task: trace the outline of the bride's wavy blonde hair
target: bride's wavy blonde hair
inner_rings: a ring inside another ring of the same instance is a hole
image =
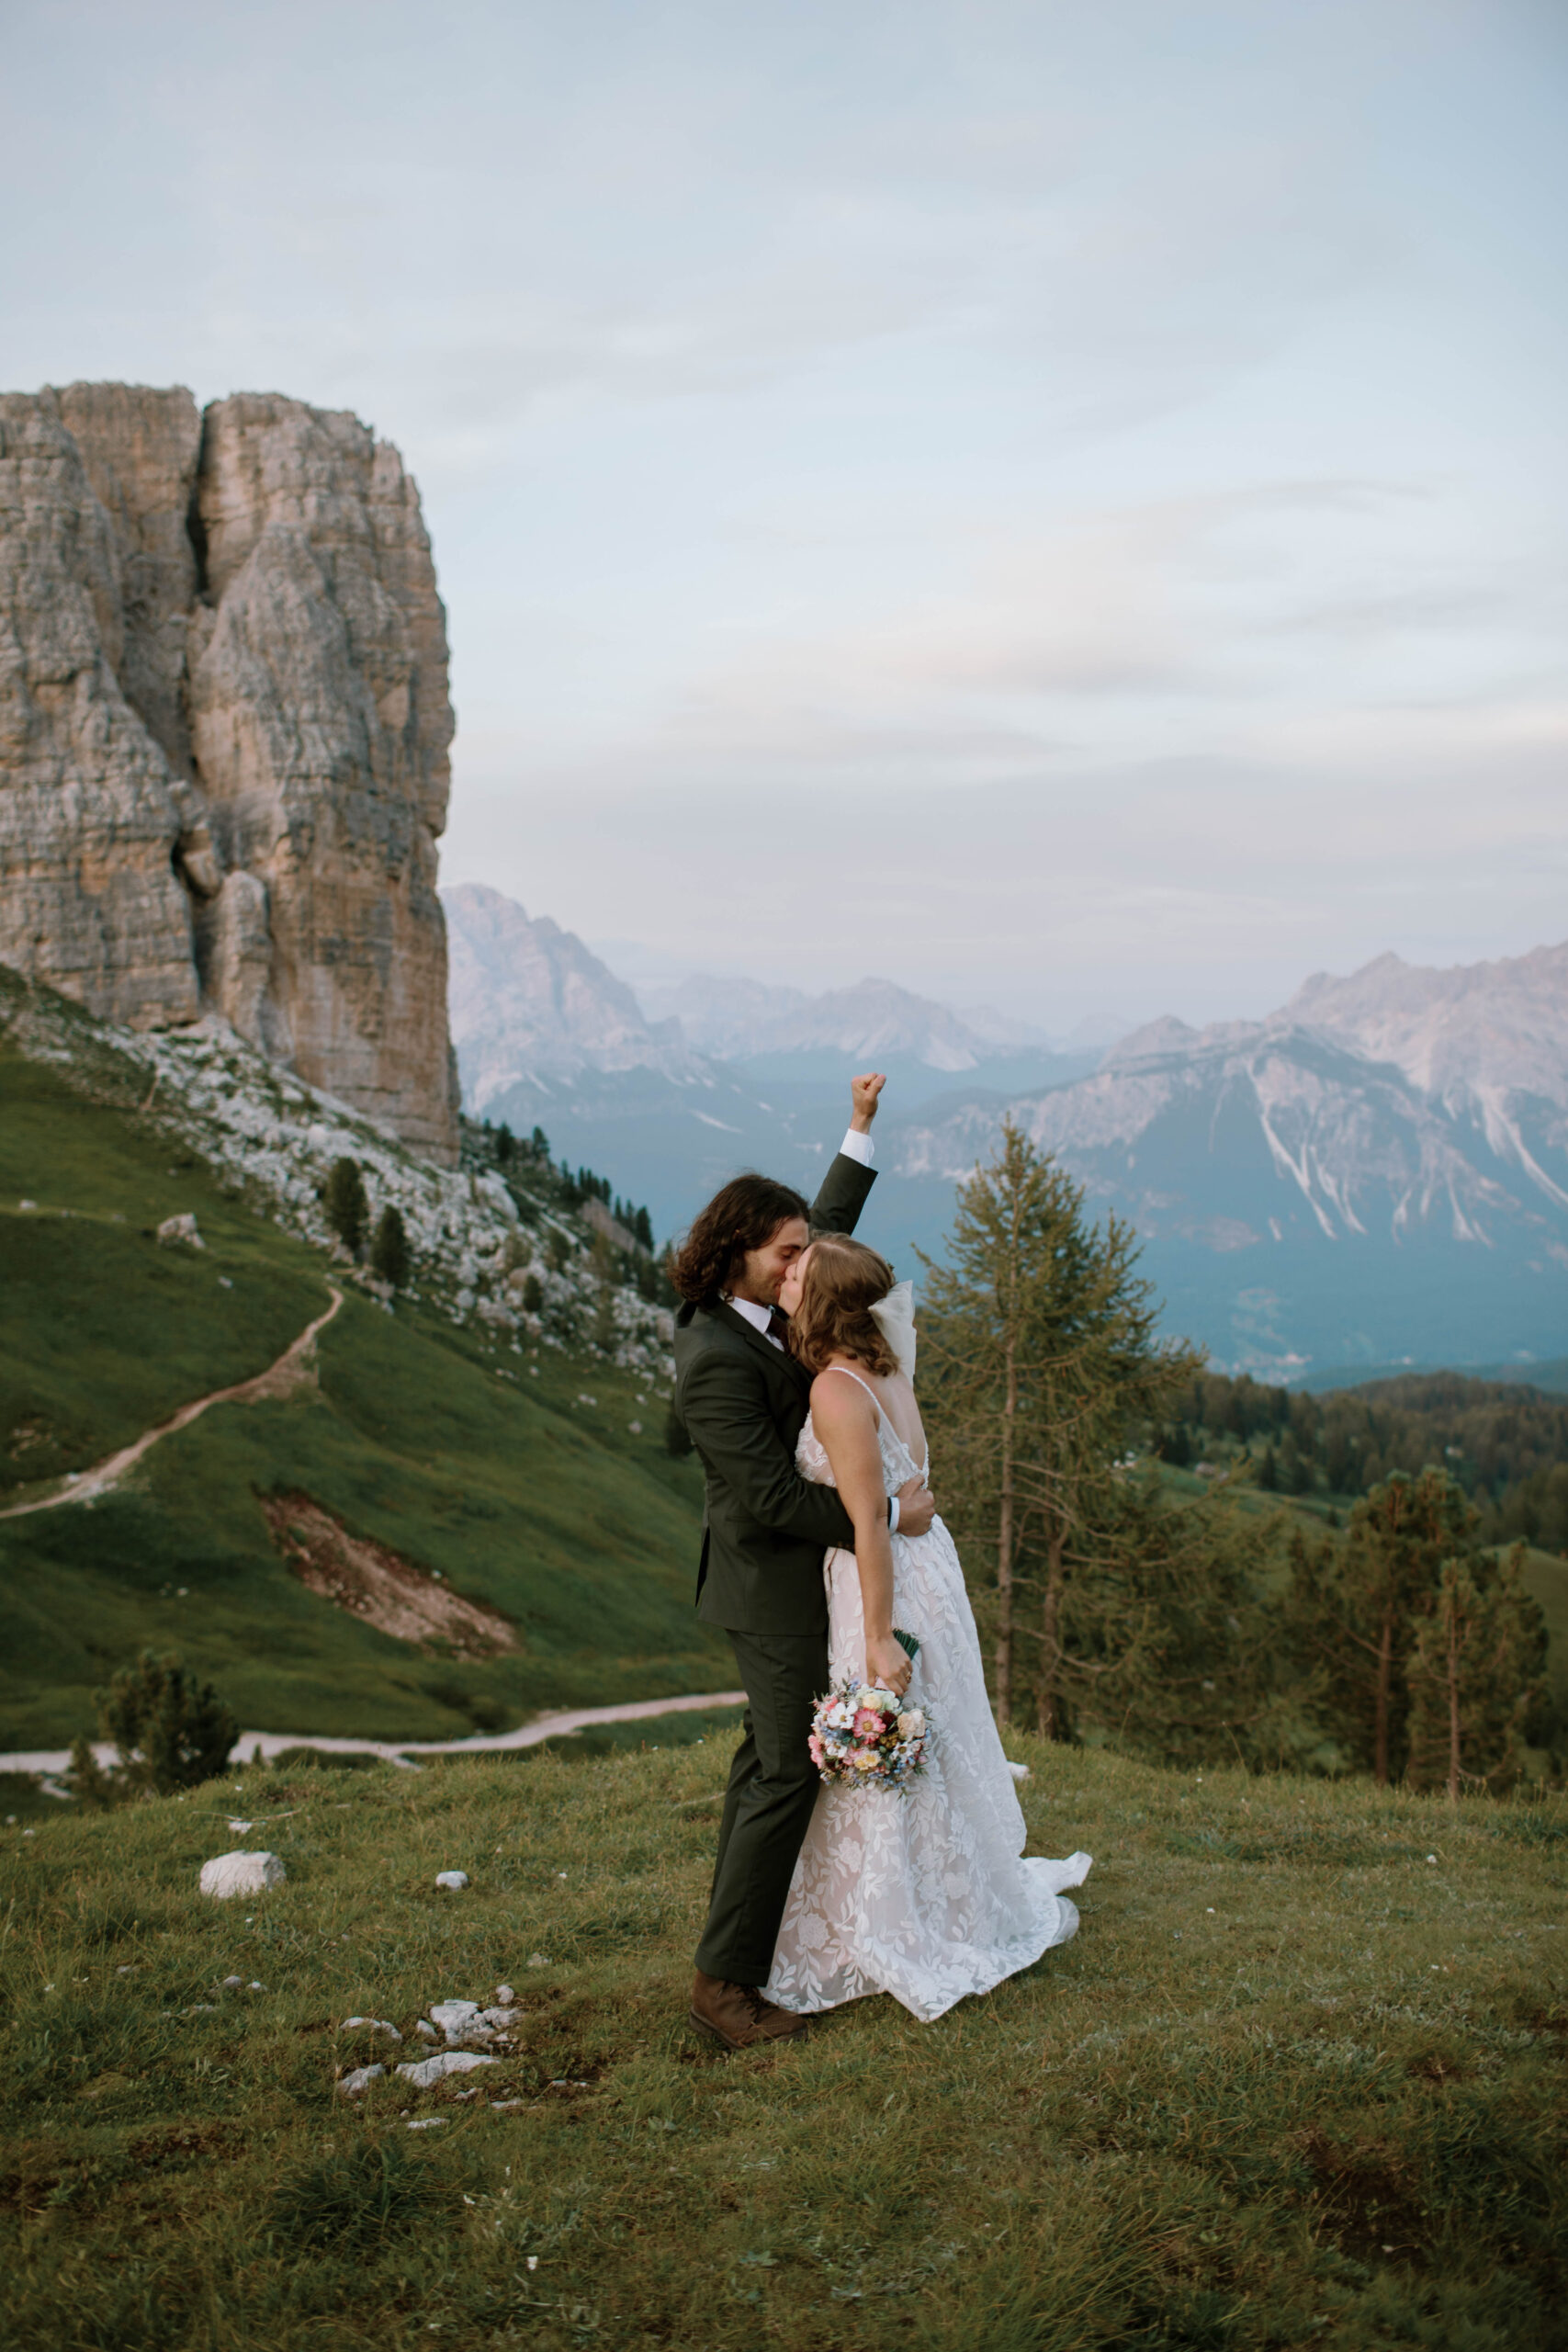
[[[895,1279],[890,1264],[868,1246],[845,1236],[826,1233],[814,1239],[805,1260],[800,1304],[789,1319],[788,1344],[795,1357],[814,1374],[820,1372],[836,1353],[852,1357],[874,1375],[889,1375],[898,1371],[897,1360],[870,1310],[891,1292]]]

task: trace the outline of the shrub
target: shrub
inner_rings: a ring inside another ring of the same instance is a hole
[[[370,1265],[373,1272],[395,1289],[402,1287],[407,1282],[409,1271],[409,1253],[406,1231],[400,1214],[395,1205],[389,1204],[381,1210],[370,1245]]]
[[[359,1163],[345,1155],[334,1162],[322,1193],[322,1205],[329,1225],[347,1250],[356,1256],[364,1244],[368,1219],[368,1204]]]
[[[137,1665],[116,1673],[107,1690],[96,1693],[101,1735],[114,1742],[118,1757],[119,1787],[165,1794],[204,1783],[222,1771],[239,1731],[238,1721],[209,1684],[200,1683],[177,1658],[161,1658],[145,1650]],[[95,1768],[80,1783],[90,1800],[105,1801],[108,1778]],[[73,1751],[73,1769],[80,1774],[92,1758],[84,1740]]]
[[[544,1295],[541,1283],[536,1274],[529,1272],[525,1280],[522,1295],[522,1302],[525,1311],[530,1315],[536,1316],[541,1312],[544,1303]]]

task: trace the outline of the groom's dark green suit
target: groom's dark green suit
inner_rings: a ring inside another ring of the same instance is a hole
[[[807,1747],[814,1702],[828,1688],[828,1611],[822,1561],[829,1547],[854,1545],[853,1524],[834,1489],[803,1480],[795,1465],[795,1450],[809,1408],[810,1374],[728,1304],[682,1306],[675,1322],[676,1405],[705,1469],[706,1515],[698,1579],[698,1614],[729,1633],[748,1699],[743,1738],[732,1766],[723,1815],[708,1921],[694,1963],[706,1975],[756,1986],[766,1981],[793,1871],[810,1819],[819,1782]],[[875,1173],[841,1153],[835,1158],[809,1214],[812,1229],[852,1233]]]

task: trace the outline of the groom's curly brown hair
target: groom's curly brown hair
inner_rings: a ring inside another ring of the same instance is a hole
[[[716,1304],[729,1286],[746,1253],[763,1247],[783,1224],[795,1218],[808,1219],[808,1205],[803,1196],[787,1184],[754,1172],[742,1173],[725,1185],[698,1216],[669,1270],[673,1287],[684,1299],[708,1307]]]

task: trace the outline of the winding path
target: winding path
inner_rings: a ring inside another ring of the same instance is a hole
[[[267,1760],[288,1748],[310,1747],[325,1753],[370,1755],[405,1769],[418,1769],[411,1760],[417,1756],[479,1754],[519,1750],[601,1724],[653,1719],[678,1713],[736,1708],[746,1704],[744,1690],[698,1693],[546,1713],[506,1734],[472,1736],[456,1740],[387,1742],[337,1736],[253,1731],[242,1732],[231,1752],[231,1762],[253,1761],[258,1749]],[[70,1763],[70,1750],[0,1752],[0,1771],[51,1775],[63,1771]],[[96,1743],[94,1752],[106,1766],[118,1760],[113,1744]]]
[[[743,1706],[744,1691],[698,1693],[546,1713],[504,1735],[476,1735],[455,1740],[388,1742],[336,1736],[254,1731],[242,1732],[231,1753],[231,1761],[254,1760],[257,1753],[268,1759],[288,1749],[308,1747],[327,1753],[367,1754],[411,1770],[414,1756],[477,1754],[519,1750],[601,1724],[652,1719],[671,1713]],[[109,1490],[158,1441],[185,1428],[215,1404],[268,1402],[288,1396],[308,1377],[308,1360],[319,1332],[333,1320],[343,1304],[343,1292],[329,1282],[332,1306],[309,1324],[280,1358],[259,1375],[197,1399],[142,1434],[138,1440],[73,1479],[53,1495],[0,1510],[0,1519],[10,1519],[93,1499]],[[0,1770],[54,1776],[69,1767],[70,1750],[0,1752]],[[117,1752],[111,1744],[98,1743],[94,1749],[101,1763],[114,1763]]]
[[[109,1490],[159,1441],[185,1428],[215,1405],[226,1402],[248,1404],[284,1398],[309,1377],[308,1360],[319,1332],[333,1320],[343,1304],[343,1292],[329,1282],[332,1306],[308,1325],[279,1359],[261,1374],[249,1380],[209,1394],[181,1408],[175,1414],[144,1432],[139,1439],[86,1471],[72,1476],[55,1494],[0,1510],[0,1520],[13,1519],[96,1498]]]

